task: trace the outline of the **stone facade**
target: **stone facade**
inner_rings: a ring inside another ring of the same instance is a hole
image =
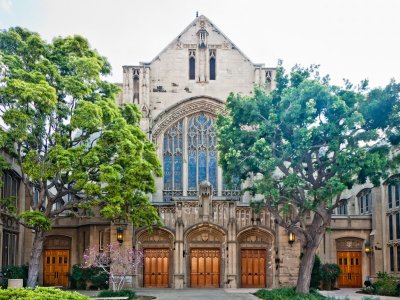
[[[155,228],[151,231],[126,224],[112,224],[97,217],[89,219],[57,219],[45,242],[45,250],[66,250],[70,258],[68,268],[81,261],[84,249],[91,247],[101,248],[111,242],[116,242],[116,227],[122,225],[124,229],[124,247],[133,247],[144,250],[144,263],[128,282],[131,287],[169,287],[174,288],[197,287],[273,287],[295,285],[299,266],[300,246],[298,241],[288,244],[288,233],[276,224],[268,211],[255,212],[249,205],[248,194],[241,195],[239,186],[227,187],[223,181],[221,168],[216,165],[216,157],[214,121],[218,113],[223,113],[224,103],[231,92],[252,95],[255,84],[270,89],[274,88],[275,69],[252,63],[219,29],[204,16],[199,16],[158,55],[149,63],[123,67],[123,91],[118,100],[118,104],[137,103],[143,113],[142,128],[157,145],[157,150],[164,169],[164,178],[157,178],[157,193],[150,195],[153,203],[158,210],[164,226]],[[387,183],[375,188],[369,185],[359,186],[343,194],[343,204],[332,218],[332,223],[317,252],[323,262],[359,264],[361,270],[348,272],[357,280],[349,283],[358,286],[367,278],[373,276],[379,271],[400,274],[400,245],[399,185]],[[19,227],[17,263],[27,263],[29,257],[32,232]],[[19,193],[20,210],[25,209],[25,195],[21,185]],[[40,271],[39,283],[43,283],[44,270]],[[367,255],[365,245],[370,245],[371,250]],[[4,219],[1,226],[7,223]]]

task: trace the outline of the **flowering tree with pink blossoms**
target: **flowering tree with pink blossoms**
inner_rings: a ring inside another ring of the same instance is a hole
[[[104,251],[100,252],[94,247],[87,249],[86,250],[83,256],[83,267],[99,267],[107,274],[112,285],[112,290],[115,291],[120,290],[124,285],[127,276],[135,273],[138,266],[142,263],[143,255],[142,251],[124,247],[117,243],[110,244],[105,247]]]

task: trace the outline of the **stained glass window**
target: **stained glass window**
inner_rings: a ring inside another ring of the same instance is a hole
[[[188,160],[188,190],[197,190],[198,184],[207,179],[212,185],[215,192],[217,189],[217,163],[216,134],[214,124],[214,119],[210,116],[203,113],[192,116],[188,120]]]
[[[182,181],[183,167],[183,121],[181,120],[176,123],[167,130],[164,135],[164,147],[163,151],[164,171],[164,191],[171,191],[170,196],[173,195],[172,191],[182,191],[183,187]]]

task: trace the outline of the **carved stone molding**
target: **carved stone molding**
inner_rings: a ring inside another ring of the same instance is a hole
[[[152,123],[152,138],[155,142],[160,135],[160,134],[164,132],[168,127],[184,117],[197,113],[202,112],[208,113],[214,116],[223,111],[224,107],[224,103],[220,100],[210,97],[204,96],[202,97],[190,98],[180,102],[175,105],[159,115]]]
[[[350,238],[341,238],[336,240],[336,245],[337,251],[341,251],[356,250],[362,250],[363,245],[363,241],[362,239],[349,237]]]
[[[49,236],[45,238],[44,248],[47,249],[70,249],[71,247],[71,237],[63,236]]]

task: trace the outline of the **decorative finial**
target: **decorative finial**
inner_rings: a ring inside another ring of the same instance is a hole
[[[198,11],[196,11],[196,19],[198,16]]]

